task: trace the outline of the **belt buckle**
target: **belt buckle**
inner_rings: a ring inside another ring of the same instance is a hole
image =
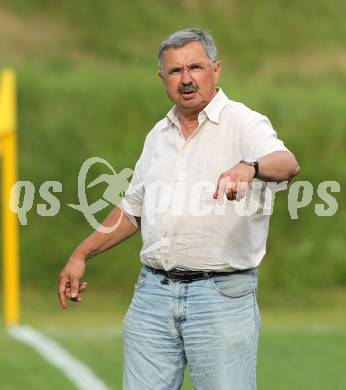
[[[172,280],[184,280],[184,275],[185,271],[180,270],[176,269],[172,269],[172,270],[167,271],[168,278]]]

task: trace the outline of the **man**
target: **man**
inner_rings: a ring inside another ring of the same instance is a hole
[[[81,282],[87,259],[117,244],[141,230],[143,245],[141,252],[142,269],[137,282],[133,299],[124,321],[124,388],[128,390],[157,390],[180,389],[185,366],[189,364],[193,385],[198,390],[256,390],[256,360],[259,329],[259,313],[256,299],[258,266],[264,256],[270,214],[265,212],[263,183],[289,181],[300,171],[295,158],[278,139],[267,118],[228,98],[217,86],[221,71],[213,38],[203,30],[187,29],[172,34],[162,42],[159,51],[159,74],[168,95],[175,105],[147,136],[141,156],[136,165],[131,184],[121,205],[113,210],[104,222],[103,226],[112,226],[122,218],[117,230],[110,233],[94,232],[73,252],[60,276],[59,294],[62,305],[66,307],[65,297],[78,302],[86,284]],[[248,212],[251,204],[256,206],[253,212]]]

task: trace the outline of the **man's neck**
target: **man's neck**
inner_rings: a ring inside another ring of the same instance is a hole
[[[187,112],[183,112],[179,110],[177,112],[178,117],[181,124],[185,124],[187,125],[192,124],[198,122],[198,116],[199,114],[203,109],[200,110],[191,112],[192,111]]]
[[[186,140],[189,136],[191,136],[193,132],[197,129],[199,124],[198,119],[198,115],[201,110],[193,112],[187,112],[189,113],[179,111],[177,112],[182,132]]]

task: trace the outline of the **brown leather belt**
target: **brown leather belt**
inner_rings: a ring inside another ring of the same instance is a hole
[[[167,271],[160,269],[153,268],[148,266],[145,266],[149,271],[155,274],[159,274],[164,276],[168,279],[173,281],[190,282],[197,280],[206,279],[215,276],[224,276],[236,273],[244,272],[248,270],[239,270],[228,272],[205,271],[191,270],[183,270],[175,268]]]

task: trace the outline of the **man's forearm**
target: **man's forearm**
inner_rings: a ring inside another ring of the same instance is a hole
[[[278,151],[267,155],[258,159],[259,167],[258,178],[267,181],[278,181],[276,182],[285,181],[291,181],[294,176],[298,175],[300,169],[298,164],[293,154],[289,152],[283,151]]]
[[[119,207],[115,207],[107,217],[102,224],[105,227],[117,226],[114,230],[109,233],[105,233],[97,231],[94,232],[83,241],[75,250],[70,257],[87,261],[86,260],[100,253],[101,253],[118,244],[131,236],[139,230],[139,220],[137,224],[133,220],[133,223]]]

